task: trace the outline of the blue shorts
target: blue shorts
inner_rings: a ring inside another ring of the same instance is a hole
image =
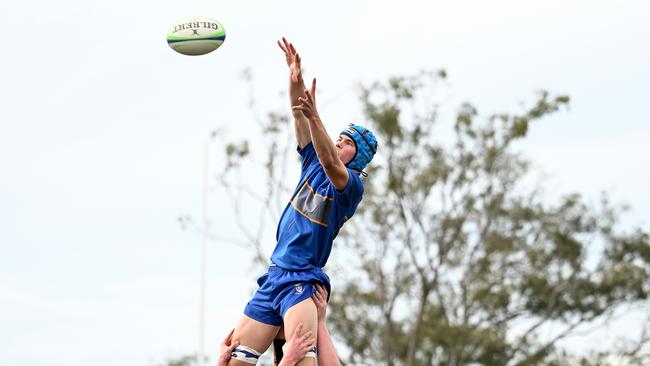
[[[257,281],[259,288],[245,307],[244,314],[257,321],[270,325],[279,326],[283,324],[283,318],[288,309],[297,304],[309,298],[316,292],[315,285],[317,283],[324,285],[328,292],[328,297],[330,292],[330,278],[319,268],[303,271],[291,271],[282,269],[276,266],[271,266],[266,274],[259,277]]]

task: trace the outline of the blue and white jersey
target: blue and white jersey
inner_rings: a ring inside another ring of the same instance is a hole
[[[271,262],[282,268],[288,270],[300,271],[324,267],[331,252],[333,241],[342,226],[354,213],[362,198],[364,188],[360,177],[355,171],[348,169],[349,177],[348,183],[342,192],[338,191],[328,178],[316,155],[313,145],[310,143],[299,151],[302,159],[302,171],[299,183],[279,222],[276,235],[277,244],[271,257]]]

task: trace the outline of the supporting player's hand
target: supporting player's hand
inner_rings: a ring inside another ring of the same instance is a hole
[[[326,315],[327,303],[328,293],[326,289],[321,284],[316,284],[316,294],[312,295],[312,299],[317,307],[318,321],[324,323],[326,320]]]
[[[311,90],[305,88],[305,97],[299,97],[298,100],[299,104],[292,106],[292,110],[297,111],[297,110],[302,111],[306,118],[312,120],[315,118],[319,118],[319,116],[316,105],[316,79],[314,78],[312,82]]]
[[[283,37],[281,41],[277,41],[279,46],[285,54],[287,64],[290,70],[291,74],[291,78],[294,83],[297,83],[301,77],[301,59],[294,46]]]
[[[235,341],[231,343],[231,340],[234,330],[233,328],[222,342],[220,346],[220,354],[216,366],[227,366],[229,361],[231,358],[232,351],[239,345],[239,341]]]
[[[293,332],[291,339],[287,341],[283,347],[283,356],[282,360],[278,366],[294,366],[305,357],[306,353],[316,346],[312,335],[312,331],[308,331],[301,336],[300,334],[303,327],[303,323],[300,323]]]

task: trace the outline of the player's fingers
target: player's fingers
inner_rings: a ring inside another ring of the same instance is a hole
[[[222,343],[226,345],[230,344],[231,338],[233,334],[235,329],[233,328],[228,334],[225,339],[224,339]]]
[[[277,41],[277,43],[278,45],[285,54],[287,53],[287,50],[286,49],[280,41]]]
[[[304,103],[307,104],[311,99],[308,91],[306,89],[305,92],[305,97],[302,99],[304,99]]]
[[[310,339],[298,345],[300,346],[298,347],[302,350],[301,351],[306,353],[307,352],[313,348],[314,342],[313,338]]]
[[[304,334],[298,339],[298,343],[301,344],[309,340],[310,337],[311,339],[312,334],[313,334],[311,330],[309,331],[308,331]]]
[[[307,94],[306,97],[300,97],[299,96],[298,101],[301,102],[301,106],[307,107],[312,109],[314,108],[313,106],[314,104],[312,99],[311,99],[309,94]]]
[[[227,351],[230,352],[231,352],[240,344],[239,341],[234,341],[236,342],[232,342],[232,344],[228,347]]]
[[[321,286],[322,294],[323,297],[325,301],[327,301],[329,294],[327,290],[324,286]]]
[[[316,90],[316,78],[313,78],[311,91],[313,99],[315,100]]]
[[[322,308],[325,304],[324,300],[316,294],[314,296],[316,300],[315,300],[317,307]]]
[[[326,299],[328,294],[326,288],[320,285],[318,285],[318,291],[324,299]]]
[[[316,346],[314,340],[312,339],[311,338],[308,342],[303,345],[302,350],[303,352],[307,352],[314,348]]]
[[[318,293],[318,289],[313,295],[320,303],[322,300],[322,296],[321,298],[319,291]]]
[[[283,43],[281,45],[282,48],[285,53],[285,54],[290,55],[290,53],[286,39],[283,38]]]
[[[303,323],[302,322],[298,324],[298,325],[295,329],[292,336],[292,339],[294,339],[298,338],[301,332],[303,327]]]
[[[315,98],[314,97],[313,91],[308,90],[310,89],[305,89],[305,93],[307,97],[308,100],[310,101],[314,101]]]

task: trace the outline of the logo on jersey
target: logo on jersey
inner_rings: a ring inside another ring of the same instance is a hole
[[[300,295],[301,294],[302,294],[304,290],[301,283],[299,283],[295,285],[295,290],[296,294]]]

